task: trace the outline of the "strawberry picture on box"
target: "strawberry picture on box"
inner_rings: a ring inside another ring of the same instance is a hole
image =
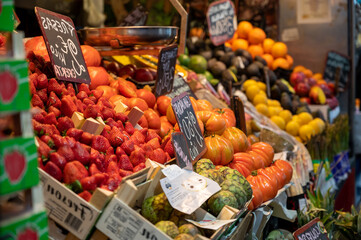
[[[10,72],[8,71],[3,71],[5,72],[0,72],[0,85],[2,86],[0,89],[0,100],[4,103],[8,103],[12,101],[17,94],[18,90],[18,85],[16,77]]]
[[[17,183],[22,177],[27,168],[26,161],[24,154],[19,151],[15,149],[5,154],[4,157],[5,172],[6,172],[11,183]]]

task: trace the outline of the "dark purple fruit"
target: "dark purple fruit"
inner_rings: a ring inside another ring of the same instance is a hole
[[[139,82],[146,82],[153,81],[153,76],[152,74],[148,69],[144,68],[140,68],[135,71],[135,79]]]
[[[135,70],[132,66],[128,65],[125,66],[119,69],[118,74],[118,76],[122,77],[127,75],[128,76],[132,78],[134,78],[135,74]]]

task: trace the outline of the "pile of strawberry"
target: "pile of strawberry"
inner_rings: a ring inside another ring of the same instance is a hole
[[[30,76],[29,77],[33,117],[32,122],[38,144],[38,160],[40,168],[59,181],[71,186],[80,182],[81,187],[74,190],[88,202],[93,191],[98,187],[113,191],[117,189],[123,178],[145,168],[146,157],[163,164],[174,156],[170,138],[164,141],[155,130],[146,128],[139,130],[134,128],[128,120],[128,116],[124,113],[115,113],[113,104],[104,94],[103,90],[95,89],[91,90],[87,84],[77,84],[77,94],[72,83],[59,82],[54,78],[48,78],[51,73],[47,74],[42,73],[49,70],[47,61],[43,60],[41,56],[33,53],[28,54]],[[71,118],[74,112],[82,112],[85,118],[94,118],[101,117],[106,125],[104,129],[100,135],[94,135],[76,128]]]

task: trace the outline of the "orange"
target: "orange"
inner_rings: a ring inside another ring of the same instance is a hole
[[[293,58],[289,55],[287,54],[285,58],[286,58],[286,59],[289,64],[289,68],[291,68],[294,62]]]
[[[237,33],[239,38],[247,39],[248,37],[249,32],[253,29],[253,28],[252,24],[247,21],[243,21],[239,23],[237,29]]]
[[[255,56],[259,56],[263,55],[263,48],[261,46],[257,45],[252,45],[248,47],[248,50],[254,59]]]
[[[266,53],[271,53],[272,47],[274,45],[275,41],[273,39],[267,38],[263,41],[263,46],[265,54]]]
[[[250,44],[262,44],[265,38],[266,38],[266,34],[265,33],[262,29],[258,28],[254,28],[249,32],[248,36],[248,40]]]
[[[282,58],[278,58],[274,60],[272,65],[272,69],[274,70],[278,68],[279,67],[284,69],[288,69],[289,68],[289,64],[286,59]]]
[[[232,47],[231,43],[227,42],[225,43],[225,47],[233,48]]]
[[[238,49],[242,49],[247,50],[248,48],[248,42],[246,40],[242,39],[235,39],[232,44],[232,50],[235,51]]]
[[[303,72],[305,69],[305,67],[301,65],[299,65],[295,66],[295,68],[293,70],[293,72]]]
[[[305,75],[308,79],[309,78],[312,77],[313,73],[310,69],[304,69],[306,70],[302,71]]]
[[[274,58],[278,58],[285,57],[287,54],[288,49],[287,48],[286,44],[285,44],[282,42],[276,42],[272,47],[271,52]]]
[[[272,69],[272,64],[274,60],[273,56],[272,55],[267,53],[268,54],[263,54],[261,57],[267,62],[267,66],[271,69]]]
[[[319,80],[323,79],[323,75],[320,73],[316,73],[314,74],[313,74],[312,78],[316,79],[314,80]]]

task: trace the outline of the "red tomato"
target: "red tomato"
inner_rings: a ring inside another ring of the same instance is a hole
[[[258,153],[264,158],[266,162],[265,161],[265,166],[270,166],[273,160],[274,155],[274,151],[273,147],[269,144],[264,142],[259,142],[252,145],[252,151],[254,151]]]
[[[165,116],[166,115],[168,106],[171,104],[171,98],[167,96],[163,95],[163,96],[158,97],[156,102],[157,104],[157,109],[159,113],[163,116]]]
[[[293,169],[291,164],[287,161],[283,160],[277,160],[274,162],[274,166],[275,166],[280,169],[280,170],[286,174],[286,180],[285,184],[289,183],[291,181],[293,173]]]
[[[88,68],[89,67],[93,66],[95,67],[99,67],[101,63],[101,57],[98,51],[94,48],[88,45],[81,45],[81,49],[84,57],[85,62]]]
[[[230,162],[232,161],[233,155],[234,154],[232,145],[228,140],[221,136],[217,135],[213,135],[205,138],[205,142],[207,149],[206,153],[201,157],[206,158],[207,158],[211,160],[215,165],[226,165]]]
[[[226,108],[221,109],[217,108],[212,111],[222,116],[226,122],[227,127],[235,127],[236,125],[236,120],[234,112],[230,109]]]
[[[254,175],[250,175],[247,177],[247,181],[260,189],[262,193],[263,197],[263,202],[267,201],[274,198],[277,194],[277,187],[274,182],[271,181],[266,177],[262,175],[257,175],[257,173]]]
[[[156,102],[156,98],[154,94],[151,92],[147,90],[143,89],[140,89],[136,91],[137,97],[142,99],[146,101],[148,105],[149,108],[154,108]]]
[[[160,117],[159,116],[153,109],[150,108],[144,111],[144,115],[147,120],[148,124],[148,128],[158,130],[160,129],[161,125]]]
[[[109,75],[106,70],[102,67],[88,67],[88,69],[91,81],[90,88],[92,90],[99,86],[104,85],[108,85],[109,83]]]
[[[233,161],[229,164],[229,168],[230,167],[237,170],[242,173],[243,176],[246,177],[251,174],[251,172],[255,170],[256,169],[254,163],[253,156],[248,153],[243,153],[239,152],[241,153],[235,153],[233,157]]]
[[[263,158],[257,153],[253,151],[248,151],[249,154],[252,155],[254,161],[255,169],[265,168],[263,167],[265,167],[265,163]]]
[[[229,140],[232,143],[234,150],[235,153],[241,152],[245,152],[248,148],[249,147],[249,143],[246,135],[239,129],[235,127],[229,127],[223,132],[222,136]]]
[[[251,183],[250,183],[253,193],[253,198],[249,206],[248,207],[249,210],[252,210],[260,206],[263,202],[263,195],[261,190],[255,185]]]
[[[131,110],[133,107],[137,107],[144,112],[145,111],[148,109],[148,105],[147,104],[143,99],[139,98],[135,98],[137,97],[128,99],[128,106]]]

